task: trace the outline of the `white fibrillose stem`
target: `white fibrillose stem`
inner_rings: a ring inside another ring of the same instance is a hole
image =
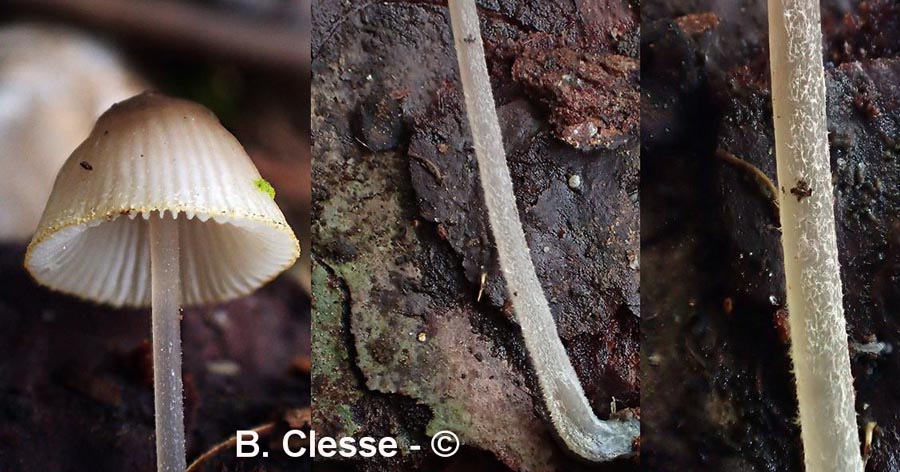
[[[825,88],[819,4],[818,0],[768,0],[771,75],[781,219],[792,357],[796,379],[800,422],[806,469],[811,472],[857,472],[863,470],[854,404],[854,392],[846,327],[842,303],[842,290],[836,241],[833,189],[827,138]]]
[[[519,218],[488,75],[476,7],[474,0],[449,0],[449,7],[466,107],[477,159],[480,177],[491,227],[508,293],[541,389],[555,432],[570,451],[587,460],[601,462],[634,454],[634,441],[641,431],[637,419],[601,421],[593,412],[560,339],[546,299],[535,272]]]
[[[186,468],[185,441],[182,389],[180,314],[180,286],[178,222],[176,218],[166,219],[161,212],[158,217],[153,214],[149,220],[149,233],[151,254],[152,330],[157,468],[158,472],[183,472]]]

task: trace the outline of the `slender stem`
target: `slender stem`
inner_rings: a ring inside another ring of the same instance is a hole
[[[184,472],[186,467],[185,441],[182,390],[180,315],[180,298],[179,241],[177,220],[154,216],[149,219],[149,231],[151,250],[152,330],[157,460],[157,471],[162,472]]]
[[[506,160],[484,55],[475,0],[449,0],[450,15],[468,116],[489,218],[509,296],[537,377],[556,433],[570,451],[588,460],[600,462],[634,454],[634,438],[639,434],[638,420],[600,421],[593,412],[560,339],[546,299],[536,275],[519,217],[509,171]]]
[[[780,187],[780,208],[792,355],[796,379],[800,422],[807,471],[832,472],[862,471],[862,464],[854,404],[854,392],[846,327],[842,303],[842,288],[836,241],[833,190],[827,139],[825,88],[819,4],[818,0],[769,0],[770,54],[778,179]]]

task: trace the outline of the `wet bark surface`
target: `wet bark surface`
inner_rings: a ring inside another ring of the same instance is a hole
[[[314,323],[313,359],[314,425],[335,434],[391,435],[427,449],[429,436],[444,428],[458,433],[464,445],[460,454],[446,461],[423,451],[380,461],[322,463],[325,468],[366,470],[498,470],[637,470],[633,461],[593,466],[575,462],[552,437],[530,366],[508,304],[485,213],[459,82],[446,7],[428,2],[328,4],[314,12],[313,71],[313,185]],[[638,185],[637,126],[626,110],[637,110],[637,10],[627,2],[612,1],[602,9],[590,2],[499,2],[480,3],[481,24],[517,202],[534,262],[562,338],[595,411],[605,418],[612,410],[639,406]],[[620,106],[605,110],[598,104],[612,96],[621,97]],[[572,110],[576,100],[585,108]]]
[[[867,425],[876,424],[866,470],[896,470],[899,423],[894,413],[900,397],[890,381],[898,370],[896,306],[898,201],[893,190],[897,188],[898,91],[895,83],[900,64],[883,38],[891,33],[865,25],[898,22],[896,7],[886,2],[854,2],[846,13],[836,4],[823,4],[829,137],[834,187],[814,190],[800,182],[776,182],[767,62],[764,10],[747,8],[740,17],[711,5],[693,5],[686,10],[656,4],[657,21],[645,26],[643,45],[644,102],[642,108],[643,183],[642,244],[644,264],[643,309],[644,397],[644,461],[654,469],[771,470],[802,470],[802,456],[790,359],[778,216],[771,189],[800,199],[808,192],[835,191],[838,240],[861,439]],[[685,28],[682,14],[715,13],[720,23],[701,31]],[[735,28],[760,31],[735,43],[730,32]],[[727,57],[720,54],[724,49],[739,52]]]

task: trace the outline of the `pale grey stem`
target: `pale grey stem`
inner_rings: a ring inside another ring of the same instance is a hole
[[[768,0],[770,52],[778,182],[780,186],[780,207],[792,356],[796,380],[801,430],[806,470],[818,472],[857,472],[863,469],[854,405],[854,392],[846,327],[842,303],[842,288],[836,242],[834,204],[825,112],[826,101],[819,4],[818,0]]]
[[[178,223],[176,219],[167,219],[162,215],[149,218],[149,232],[151,255],[152,331],[157,462],[157,470],[161,472],[185,472],[186,464],[181,361],[180,304],[180,275]]]
[[[509,296],[543,394],[544,401],[556,433],[570,451],[587,460],[599,462],[632,455],[634,451],[634,440],[641,433],[637,419],[601,421],[594,414],[558,335],[555,323],[535,272],[518,214],[485,60],[476,7],[474,0],[449,0],[450,15],[468,116],[490,223]]]

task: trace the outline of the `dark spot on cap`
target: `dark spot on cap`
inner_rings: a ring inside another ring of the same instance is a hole
[[[108,130],[104,130],[104,135],[108,135],[109,133],[109,131]]]
[[[81,167],[86,170],[91,171],[93,170],[93,168],[91,164],[86,161],[81,161],[80,164]]]

